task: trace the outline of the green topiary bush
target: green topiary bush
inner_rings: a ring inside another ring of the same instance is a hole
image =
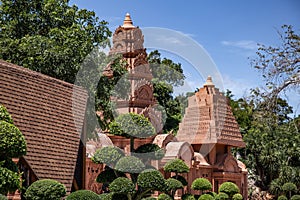
[[[284,195],[280,195],[277,200],[288,200],[288,198]]]
[[[243,196],[241,194],[237,193],[238,194],[234,194],[232,198],[234,200],[243,200]]]
[[[8,192],[12,192],[19,188],[20,184],[20,174],[16,172],[14,172],[6,168],[1,167],[1,164],[0,167],[0,194],[5,194]]]
[[[293,183],[289,182],[287,183],[286,183],[282,186],[282,190],[286,192],[287,193],[288,193],[290,199],[291,197],[292,192],[296,191],[297,190],[297,186]]]
[[[293,195],[291,198],[291,200],[300,200],[300,195]]]
[[[226,193],[220,192],[220,193],[216,195],[215,199],[218,200],[225,200],[229,199],[229,197]]]
[[[121,172],[128,173],[141,173],[145,168],[145,166],[143,162],[138,158],[133,156],[124,156],[126,157],[122,157],[117,163],[115,167],[115,169]]]
[[[97,150],[92,158],[92,161],[95,163],[100,164],[98,163],[103,163],[109,166],[115,166],[119,159],[124,156],[124,152],[119,148],[114,146],[106,146],[108,147],[103,147]]]
[[[214,197],[208,194],[204,194],[200,196],[198,200],[214,200]]]
[[[237,185],[231,182],[225,182],[221,184],[219,190],[219,192],[221,192],[225,193],[231,198],[234,194],[239,193],[239,189]]]
[[[178,173],[185,173],[189,172],[189,168],[185,163],[183,160],[179,159],[174,159],[169,161],[165,164],[164,169],[164,171],[167,172],[173,172],[176,174],[176,178]]]
[[[48,179],[43,179],[45,180],[39,180],[30,185],[28,189],[26,190],[25,194],[26,200],[59,200],[66,195],[66,189],[64,185],[57,181]]]
[[[88,190],[80,190],[76,191],[70,194],[66,199],[67,200],[100,200],[100,199],[99,195],[92,191]]]
[[[195,179],[192,183],[191,188],[194,190],[198,190],[202,191],[203,194],[203,191],[207,190],[211,190],[212,189],[212,185],[209,180],[208,180],[204,178],[199,178]]]
[[[156,198],[152,197],[145,197],[147,198],[142,198],[142,200],[156,200]]]
[[[0,121],[4,121],[9,123],[12,124],[13,124],[13,121],[11,116],[7,110],[5,106],[1,105],[0,106]]]
[[[120,177],[116,179],[109,185],[109,190],[112,192],[119,194],[133,194],[135,191],[135,186],[130,179],[124,177]]]
[[[179,181],[184,185],[182,186],[187,186],[188,184],[188,183],[184,177],[180,175],[177,175],[177,177],[175,176],[170,177],[173,178]]]
[[[0,195],[0,200],[8,200],[7,197],[1,194]]]
[[[180,198],[183,200],[196,200],[194,196],[195,195],[189,194],[185,194]]]
[[[22,156],[26,154],[26,145],[25,138],[17,127],[5,121],[0,121],[0,158],[17,158]]]
[[[182,188],[183,188],[183,186],[181,182],[173,178],[169,178],[165,181],[166,185],[166,191],[175,190]]]
[[[163,176],[158,170],[148,169],[146,170],[145,170],[138,175],[137,182],[138,186],[142,187],[144,189],[148,189],[162,191],[165,187],[165,180]]]
[[[157,200],[173,200],[170,196],[164,193],[163,193],[159,195]]]

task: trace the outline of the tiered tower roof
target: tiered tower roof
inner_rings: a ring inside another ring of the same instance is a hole
[[[232,146],[241,147],[245,146],[240,133],[239,128],[227,99],[212,82],[212,78],[209,76],[204,86],[197,91],[194,96],[189,97],[188,102],[188,106],[186,109],[185,115],[182,122],[180,124],[178,133],[177,137],[179,141],[186,141],[192,144],[222,144]]]

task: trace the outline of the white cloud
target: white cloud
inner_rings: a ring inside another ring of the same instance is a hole
[[[221,43],[222,45],[235,47],[247,50],[256,50],[257,48],[257,42],[250,40],[242,40],[238,41],[222,41]]]
[[[239,98],[248,96],[251,88],[255,88],[256,87],[255,84],[248,80],[240,79],[233,79],[228,75],[223,75],[222,78],[223,76],[224,89],[227,90],[227,89],[231,91],[235,98]]]

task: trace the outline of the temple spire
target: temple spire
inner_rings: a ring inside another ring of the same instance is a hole
[[[209,86],[214,87],[214,83],[212,81],[212,77],[210,76],[209,75],[205,83],[204,82],[204,86]]]
[[[126,13],[125,20],[124,18],[123,26],[121,27],[126,28],[135,28],[135,26],[133,26],[133,22],[132,21],[129,13]]]

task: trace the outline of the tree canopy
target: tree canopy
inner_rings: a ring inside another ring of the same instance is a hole
[[[69,0],[33,0],[29,1],[25,0],[3,0],[0,5],[0,58],[19,65],[68,82],[73,83],[80,65],[83,60],[92,50],[96,46],[100,44],[106,45],[107,43],[103,43],[111,34],[107,26],[107,22],[100,20],[95,14],[95,12],[84,9],[80,9],[74,5],[69,5]]]

